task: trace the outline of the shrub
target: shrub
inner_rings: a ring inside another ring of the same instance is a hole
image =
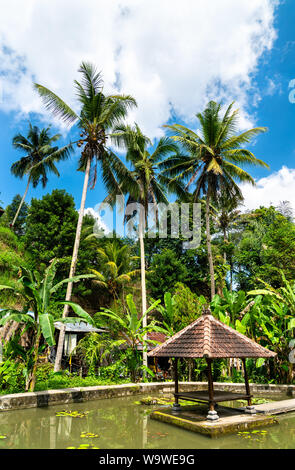
[[[0,363],[0,394],[16,393],[23,392],[25,388],[24,365],[12,361],[8,359],[4,362]]]
[[[17,249],[18,247],[18,239],[16,235],[8,228],[3,226],[0,226],[0,243],[4,244],[10,247],[11,248]]]

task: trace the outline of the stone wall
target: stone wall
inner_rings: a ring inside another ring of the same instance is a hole
[[[156,383],[150,383],[130,384],[87,387],[23,393],[18,394],[0,395],[0,411],[6,411],[27,408],[43,407],[47,406],[81,402],[92,400],[115,398],[143,394],[147,395],[156,394],[173,394],[174,390],[174,382],[158,382]],[[291,397],[295,397],[295,385],[249,384],[253,395],[283,394]],[[207,382],[179,382],[179,391],[191,391],[197,388],[199,390],[207,390]],[[236,384],[230,383],[213,383],[216,390],[244,392],[245,388],[243,383]]]

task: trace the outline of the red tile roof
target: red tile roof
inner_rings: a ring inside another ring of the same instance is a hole
[[[149,356],[162,357],[186,357],[195,358],[199,357],[218,358],[244,358],[273,357],[277,355],[269,350],[259,345],[249,338],[223,323],[212,316],[210,310],[205,310],[199,318],[167,340],[166,342],[155,347],[148,354]]]

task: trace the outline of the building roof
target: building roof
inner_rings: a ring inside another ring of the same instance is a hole
[[[195,358],[199,357],[216,358],[244,358],[273,357],[277,355],[269,350],[259,345],[252,340],[216,319],[207,308],[200,317],[196,320],[163,343],[155,347],[148,355],[156,357],[186,357]]]
[[[99,332],[103,332],[106,330],[96,328],[85,322],[81,322],[79,323],[66,323],[66,330],[65,328],[66,333],[82,333]],[[62,325],[64,325],[63,323],[59,322],[55,322],[54,325],[56,329],[60,330]]]

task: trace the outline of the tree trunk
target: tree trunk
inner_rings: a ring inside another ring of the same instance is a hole
[[[144,214],[141,206],[139,217],[139,235],[140,249],[141,271],[141,283],[142,305],[142,314],[143,316],[147,309],[146,290],[145,266],[145,260],[144,237],[144,224],[145,226],[144,219]],[[143,350],[143,365],[147,367],[147,352]],[[142,325],[144,329],[147,325],[147,317],[143,317]],[[147,339],[147,335],[145,333],[144,337],[145,341]]]
[[[28,179],[28,180],[25,192],[17,210],[17,211],[11,224],[12,229],[13,228],[18,216],[25,199],[26,196],[29,188],[31,178],[31,174]]]
[[[80,208],[78,221],[77,225],[75,241],[74,245],[72,258],[69,275],[69,278],[73,277],[75,274],[78,256],[83,219],[88,185],[91,161],[91,157],[88,157],[85,173],[83,189]],[[57,350],[55,362],[54,371],[57,372],[60,370],[61,364],[64,341],[65,333],[65,325],[62,325],[60,330]],[[66,296],[65,301],[70,301],[71,299],[73,284],[71,281],[67,286]],[[65,305],[63,312],[63,318],[67,317],[69,309],[69,305]]]
[[[228,240],[227,239],[226,229],[224,228],[223,232],[224,238],[224,244],[226,244]],[[227,255],[225,250],[224,252],[224,256],[223,254],[224,260],[225,265],[227,261]]]
[[[36,335],[36,339],[34,347],[34,360],[32,372],[30,377],[26,388],[29,387],[29,391],[32,392],[34,391],[36,380],[36,374],[38,357],[40,340],[41,336],[41,330],[39,330]]]
[[[211,292],[211,300],[212,300],[215,294],[215,285],[214,272],[214,268],[211,243],[210,224],[209,208],[210,206],[210,195],[208,190],[206,200],[206,235],[207,245],[208,257],[210,274]]]

